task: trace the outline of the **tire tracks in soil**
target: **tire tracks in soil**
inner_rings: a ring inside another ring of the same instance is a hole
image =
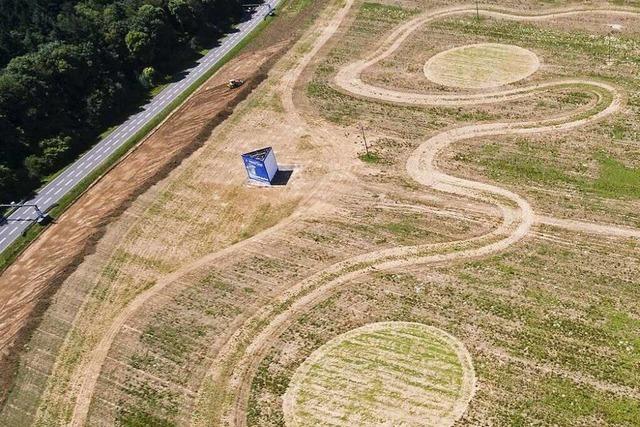
[[[334,80],[338,88],[349,95],[378,101],[414,105],[470,105],[510,101],[555,88],[578,87],[595,95],[598,101],[587,115],[579,109],[571,113],[536,121],[493,123],[460,127],[442,132],[422,143],[409,158],[406,165],[408,174],[419,183],[440,191],[484,201],[492,201],[502,210],[504,217],[502,225],[487,235],[463,241],[442,244],[395,248],[356,257],[330,267],[293,286],[276,301],[258,312],[237,332],[219,354],[216,365],[211,369],[211,380],[218,392],[225,394],[227,408],[221,410],[225,415],[222,420],[216,420],[221,425],[245,426],[247,405],[253,376],[260,362],[266,355],[273,340],[287,329],[299,315],[327,298],[338,287],[371,272],[418,265],[437,264],[481,258],[500,252],[523,239],[536,221],[591,233],[601,233],[630,237],[638,236],[638,231],[621,227],[574,221],[557,220],[544,217],[536,217],[529,203],[521,196],[501,187],[449,175],[438,170],[435,164],[436,156],[447,147],[464,139],[512,134],[534,134],[565,131],[588,125],[618,112],[624,102],[623,94],[614,86],[600,81],[585,79],[563,79],[512,90],[488,92],[484,94],[461,95],[415,94],[376,87],[363,83],[359,76],[365,69],[391,55],[411,33],[429,21],[458,14],[475,13],[475,8],[449,8],[414,19],[393,32],[369,60],[356,62],[341,69]],[[534,16],[526,16],[486,9],[479,12],[485,15],[524,21],[532,21],[590,13],[638,14],[632,10],[600,9],[566,9]],[[446,252],[423,254],[431,250]]]
[[[543,90],[566,86],[587,87],[604,103],[602,91],[613,97],[606,107],[585,118],[583,113],[571,121],[567,115],[540,121],[475,125],[452,129],[437,135],[421,144],[407,162],[407,170],[410,176],[422,184],[444,192],[494,203],[503,213],[503,224],[486,235],[464,241],[441,244],[394,248],[359,256],[336,264],[291,287],[271,304],[256,311],[226,342],[216,357],[216,362],[209,374],[209,382],[215,385],[217,391],[226,390],[222,405],[214,414],[224,414],[224,424],[246,426],[246,407],[253,373],[269,348],[269,343],[292,323],[296,316],[329,296],[332,290],[361,276],[376,271],[417,265],[438,264],[484,257],[505,250],[525,237],[536,220],[532,208],[524,198],[508,190],[490,184],[467,180],[442,173],[434,165],[434,159],[441,150],[454,143],[466,139],[493,135],[524,134],[564,131],[580,127],[615,113],[623,103],[623,97],[615,87],[606,83],[584,79],[565,79],[523,88],[469,95],[416,94],[379,88],[362,83],[359,76],[363,70],[393,53],[414,30],[432,20],[455,15],[475,13],[476,8],[456,7],[428,13],[399,27],[367,61],[358,61],[340,70],[336,78],[337,85],[349,95],[400,104],[421,105],[466,105],[515,100]],[[303,201],[297,213],[258,235],[219,252],[208,255],[173,273],[135,298],[116,318],[93,351],[79,375],[83,379],[78,389],[71,425],[79,426],[85,423],[93,394],[103,364],[117,334],[127,321],[154,296],[181,277],[288,226],[314,207],[314,199],[322,193],[330,192],[329,180],[349,175],[348,171],[329,175]],[[305,55],[296,68],[282,80],[283,100],[288,119],[306,121],[297,113],[293,100],[293,87],[314,57],[335,33],[352,7],[354,0],[347,0],[327,24],[310,51]],[[638,14],[632,10],[583,8],[558,11],[535,16],[525,16],[488,9],[480,9],[480,13],[490,16],[520,20],[539,20],[585,13],[603,13]],[[333,133],[308,124],[307,129],[317,141]],[[209,424],[213,420],[200,418],[204,411],[195,411],[193,424]],[[618,234],[618,227],[598,226],[597,231]],[[198,407],[209,406],[203,396],[206,385],[202,385]],[[334,147],[328,149],[334,158],[340,152]],[[559,226],[569,223],[555,222]]]
[[[73,387],[72,394],[77,394],[69,426],[81,426],[86,424],[92,398],[103,365],[110,349],[117,335],[127,322],[155,296],[182,277],[229,255],[278,232],[296,222],[302,217],[326,208],[322,201],[329,198],[332,192],[331,183],[342,179],[349,179],[350,167],[346,166],[328,173],[318,180],[302,200],[294,213],[274,226],[256,235],[217,252],[209,254],[173,272],[134,298],[115,318],[100,340],[97,346],[92,350],[87,362],[76,375],[80,382]],[[318,151],[322,153],[321,158],[330,159],[338,164],[342,154],[336,146],[321,143],[326,140],[327,133],[315,128],[304,125],[306,122],[293,106],[293,88],[303,71],[324,44],[324,42],[307,53],[299,64],[282,78],[279,88],[286,113],[286,120],[304,128],[313,137],[312,142],[317,144]],[[337,29],[332,21],[327,28]]]

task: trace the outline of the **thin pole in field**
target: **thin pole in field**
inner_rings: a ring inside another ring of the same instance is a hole
[[[366,154],[368,157],[369,153],[368,148],[368,144],[366,139],[364,127],[361,123],[360,126],[360,128],[362,135],[363,140],[365,147]]]

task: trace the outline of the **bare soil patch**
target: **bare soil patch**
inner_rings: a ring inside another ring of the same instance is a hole
[[[263,51],[242,55],[229,63],[217,73],[149,137],[84,193],[62,217],[39,237],[0,277],[0,347],[2,351],[2,394],[4,398],[13,370],[11,359],[14,344],[22,342],[30,324],[38,324],[38,314],[47,304],[48,298],[60,283],[94,247],[95,243],[103,233],[105,225],[120,214],[135,197],[160,179],[205,141],[214,127],[231,114],[233,107],[246,97],[266,76],[266,71],[282,49],[283,44]],[[239,90],[229,90],[225,83],[231,78],[241,78],[247,81]]]
[[[553,161],[579,158],[584,140],[571,140],[571,149],[560,151],[544,145],[551,137],[601,137],[603,124],[625,115],[627,92],[634,109],[631,72],[620,86],[604,68],[593,65],[577,79],[577,66],[597,57],[586,40],[564,31],[545,33],[538,21],[560,18],[520,5],[508,13],[480,10],[492,18],[475,21],[472,6],[462,14],[447,16],[423,26],[415,17],[430,18],[437,4],[408,0],[379,3],[334,0],[310,30],[271,71],[270,78],[211,136],[210,141],[156,189],[145,193],[100,242],[100,254],[89,258],[64,284],[25,353],[21,380],[2,412],[16,425],[26,425],[24,413],[41,425],[90,424],[281,426],[285,423],[282,401],[294,373],[314,351],[344,333],[373,322],[421,322],[454,333],[472,353],[479,386],[459,425],[628,425],[638,418],[638,251],[637,230],[587,222],[578,210],[569,221],[556,219],[556,208],[539,212],[525,190],[537,169],[513,167],[539,153],[520,141],[511,145],[527,149],[508,156],[493,148],[480,156],[466,154],[480,140],[507,147],[506,140],[534,139]],[[502,42],[526,47],[537,53],[551,52],[561,39],[566,55],[522,84],[494,90],[444,91],[424,77],[423,64],[433,53],[469,43]],[[232,167],[242,149],[268,142],[300,168],[284,191],[256,191],[243,185],[242,171]],[[634,196],[634,186],[615,187],[615,182],[635,183],[633,163],[621,166],[603,158],[610,170],[593,202],[608,201],[612,190]],[[508,181],[468,166],[468,160],[504,162],[484,166],[512,178]],[[635,150],[632,124],[611,145]],[[359,124],[365,125],[372,156],[364,157]],[[351,63],[358,73],[336,83],[336,75]],[[517,28],[534,39],[524,44],[506,38],[518,36]],[[432,28],[439,28],[437,42],[424,49]],[[575,11],[561,16],[578,20],[586,11]],[[227,170],[225,177],[211,177],[211,170]],[[626,64],[615,71],[623,74],[637,66]],[[564,198],[563,186],[546,185]],[[493,40],[495,27],[510,29]],[[357,58],[373,58],[367,69]],[[583,48],[577,62],[567,59]],[[549,178],[544,168],[537,178]]]

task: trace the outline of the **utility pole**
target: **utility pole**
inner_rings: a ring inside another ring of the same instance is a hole
[[[361,123],[360,126],[360,128],[362,135],[363,140],[365,147],[366,154],[368,157],[369,153],[368,148],[368,144],[366,139],[364,127]]]
[[[476,0],[476,17],[478,21],[480,20],[479,13],[479,0]]]
[[[616,40],[615,38],[615,34],[621,31],[623,27],[621,24],[608,24],[609,30],[607,37],[607,55],[608,59],[607,61],[607,65],[610,65],[612,60],[612,42]]]

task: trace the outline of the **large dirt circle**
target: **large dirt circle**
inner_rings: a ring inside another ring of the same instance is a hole
[[[283,399],[283,409],[287,426],[414,426],[450,426],[461,417],[473,395],[475,387],[475,376],[470,355],[460,341],[443,331],[420,323],[400,322],[383,322],[366,325],[336,337],[311,354],[293,375]]]
[[[458,47],[436,54],[427,61],[424,67],[425,76],[431,81],[446,86],[471,89],[494,88],[521,80],[533,74],[540,67],[540,62],[536,54],[519,46],[494,43],[483,43]]]

